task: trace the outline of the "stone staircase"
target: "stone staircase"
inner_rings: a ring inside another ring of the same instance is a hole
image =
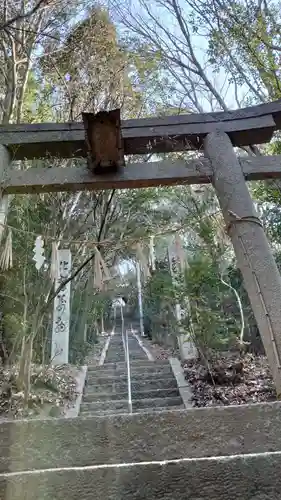
[[[132,365],[132,380],[133,414],[127,414],[127,382],[120,340],[117,335],[109,347],[106,363],[101,367],[89,369],[88,380],[79,417],[42,420],[27,420],[0,423],[0,500],[133,500],[281,500],[281,402],[241,406],[181,409],[182,402],[168,362],[152,362],[145,359],[145,353],[140,351],[136,339],[131,338],[130,347],[135,356]],[[114,358],[119,348],[119,360]]]
[[[132,406],[133,412],[158,410],[159,411],[167,408],[174,409],[179,409],[184,407],[174,375],[169,362],[135,361],[131,363],[131,374]],[[95,415],[124,413],[128,412],[128,391],[126,367],[126,363],[119,363],[113,364],[109,363],[101,367],[89,369],[87,375],[87,381],[82,402],[80,409],[80,415],[86,416]]]
[[[128,386],[127,367],[125,360],[123,343],[121,335],[112,335],[104,365],[100,367],[88,367],[86,383],[79,415],[88,416],[127,413],[129,409],[128,400]],[[134,336],[129,336],[128,341],[130,356],[131,391],[132,395],[132,408],[133,412],[161,411],[167,409],[176,409],[185,408],[169,361],[149,361],[145,353]]]
[[[164,411],[157,414],[140,414],[99,417],[10,422],[0,423],[0,500],[139,500],[279,500],[281,496],[281,404],[277,402],[236,407],[220,407],[173,411]]]
[[[125,362],[125,356],[123,342],[121,333],[117,333],[112,336],[109,345],[105,360],[105,365],[109,363],[116,363]],[[141,347],[136,339],[133,335],[129,334],[128,337],[128,344],[130,355],[130,361],[136,361],[147,360],[147,356]],[[118,329],[118,325],[116,328]]]

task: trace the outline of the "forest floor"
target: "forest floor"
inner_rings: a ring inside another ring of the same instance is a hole
[[[61,409],[65,406],[72,403],[76,398],[76,382],[75,378],[78,371],[76,367],[69,365],[64,365],[53,367],[33,364],[31,367],[30,380],[30,390],[27,405],[24,401],[24,392],[19,390],[17,386],[18,365],[14,365],[7,367],[1,367],[0,372],[0,416],[1,420],[6,419],[44,417],[58,417],[61,413]]]
[[[241,354],[237,352],[216,353],[211,354],[212,361],[206,366],[199,361],[193,360],[182,364],[186,380],[189,382],[193,395],[193,403],[195,407],[238,405],[272,401],[276,401],[277,397],[269,367],[266,357],[249,354]],[[155,359],[166,359],[179,356],[178,350],[162,346],[146,338],[143,341],[144,345],[148,348]]]
[[[278,400],[266,357],[249,354],[229,353],[225,353],[212,356],[212,363],[206,367],[198,361],[191,361],[183,363],[183,367],[186,379],[190,383],[193,393],[193,402],[195,407],[199,407],[225,405],[238,405]]]
[[[75,402],[78,395],[77,388],[77,379],[81,370],[80,366],[71,365],[45,366],[32,363],[30,377],[30,390],[27,405],[24,400],[24,392],[18,390],[17,381],[19,365],[4,366],[0,366],[0,420],[27,418],[48,418],[64,416],[68,409],[75,405]],[[95,344],[89,353],[93,365],[98,364],[101,352],[106,341],[106,337],[100,337],[99,342]],[[87,364],[87,358],[84,363]]]
[[[147,338],[142,338],[143,345],[150,351],[155,360],[164,360],[169,358],[170,357],[178,357],[179,353],[178,349],[175,349],[163,346],[158,344]]]

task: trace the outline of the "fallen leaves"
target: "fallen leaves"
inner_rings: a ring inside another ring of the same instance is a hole
[[[209,364],[208,368],[198,361],[191,361],[183,363],[183,367],[186,379],[191,385],[193,392],[193,400],[194,406],[198,407],[224,405],[236,405],[269,401],[273,401],[277,399],[275,390],[266,357],[247,354],[242,356],[238,354],[216,355],[213,360]]]
[[[153,342],[146,338],[145,338],[141,340],[146,348],[147,347],[153,356],[155,360],[165,360],[169,358],[170,357],[174,357],[178,355],[178,350],[170,347],[165,347]]]
[[[31,387],[28,404],[24,406],[24,393],[17,390],[16,381],[18,374],[18,365],[8,367],[0,367],[0,416],[3,418],[18,418],[39,416],[44,406],[48,407],[48,415],[54,414],[54,409],[62,408],[66,403],[74,400],[76,396],[76,383],[73,372],[73,368],[69,366],[45,367],[36,365],[32,365],[31,370]]]

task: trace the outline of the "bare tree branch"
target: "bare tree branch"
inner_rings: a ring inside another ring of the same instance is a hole
[[[30,17],[38,11],[49,6],[51,4],[52,0],[39,0],[37,4],[31,9],[27,12],[23,14],[19,14],[8,20],[0,26],[0,31],[5,30],[10,27],[14,23]]]

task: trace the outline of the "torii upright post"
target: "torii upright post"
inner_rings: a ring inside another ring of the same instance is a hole
[[[238,265],[242,273],[245,285],[264,345],[278,394],[281,395],[281,367],[280,363],[281,355],[281,277],[264,231],[258,217],[251,197],[246,184],[240,163],[234,152],[231,142],[227,134],[218,129],[216,132],[209,133],[204,141],[205,153],[210,160],[213,172],[213,184],[216,191],[226,224],[226,228],[232,241]]]

